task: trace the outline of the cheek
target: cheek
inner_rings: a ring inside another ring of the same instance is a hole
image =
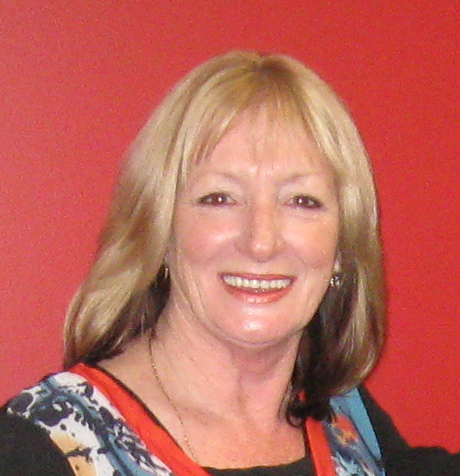
[[[182,265],[192,265],[208,261],[220,253],[232,239],[235,233],[234,228],[230,222],[224,222],[216,218],[202,215],[185,208],[182,212],[178,212],[174,223],[173,238],[169,255],[175,254]]]
[[[333,224],[329,225],[320,225],[313,227],[309,227],[296,235],[296,248],[298,253],[309,267],[316,268],[327,268],[332,270],[335,261],[338,239],[337,227]]]

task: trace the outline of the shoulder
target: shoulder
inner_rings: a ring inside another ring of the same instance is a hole
[[[166,467],[150,453],[135,431],[131,429],[119,411],[98,387],[90,383],[85,377],[73,372],[63,372],[48,377],[32,387],[23,391],[9,402],[3,409],[4,417],[3,425],[10,425],[12,421],[15,427],[24,427],[29,435],[40,435],[40,441],[46,440],[48,446],[53,447],[67,466],[82,474],[115,474],[123,468],[122,475],[164,475],[169,473]],[[21,434],[15,429],[17,444],[21,446]],[[74,474],[62,472],[61,475]],[[26,451],[23,444],[21,451]]]
[[[7,403],[0,411],[0,474],[12,476],[18,475],[25,476],[41,474],[46,474],[50,476],[69,476],[74,474],[68,460],[43,426],[37,423],[40,419],[33,415],[40,406],[41,396],[46,395],[46,384],[43,380],[44,387],[40,384],[22,392]]]
[[[62,372],[47,377],[35,385],[24,390],[8,402],[4,408],[7,413],[19,416],[53,426],[54,420],[58,415],[63,418],[66,413],[65,408],[69,409],[71,405],[75,405],[78,399],[86,399],[91,396],[94,391],[89,383],[82,377],[70,372]]]
[[[326,433],[332,450],[334,454],[333,459],[344,468],[343,474],[366,474],[385,475],[382,466],[382,454],[373,427],[358,390],[355,389],[345,394],[333,397],[330,402],[333,413],[333,418],[325,424]]]
[[[460,476],[460,453],[452,454],[440,447],[411,447],[400,434],[390,415],[380,406],[365,387],[360,387],[359,392],[367,412],[382,452],[385,467],[388,476]]]
[[[5,405],[5,413],[12,417],[21,418],[29,423],[34,425],[51,438],[58,447],[65,452],[71,450],[73,446],[78,446],[94,431],[96,421],[106,419],[107,409],[111,407],[84,378],[70,372],[63,372],[47,377],[36,385],[24,390]]]

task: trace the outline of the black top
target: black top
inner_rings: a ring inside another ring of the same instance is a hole
[[[4,406],[0,413],[0,476],[75,476],[67,460],[61,452],[41,429],[19,417],[8,415]],[[452,454],[441,448],[409,447],[397,430],[388,414],[382,410],[363,387],[360,391],[381,448],[387,476],[460,476],[460,454]],[[261,467],[238,470],[225,470],[207,469],[216,476],[313,476],[313,469],[309,460],[305,459],[287,465],[271,467]]]
[[[226,469],[204,468],[214,476],[314,476],[314,469],[311,460],[308,458],[304,458],[300,460],[289,464],[273,466],[261,466],[245,469]]]

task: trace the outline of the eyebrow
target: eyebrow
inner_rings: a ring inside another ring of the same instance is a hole
[[[313,177],[322,176],[328,172],[324,169],[313,169],[309,171],[300,172],[298,171],[289,173],[287,176],[281,177],[276,182],[281,185],[285,185],[296,182],[300,180],[308,180]],[[230,181],[234,183],[238,183],[242,182],[247,175],[246,173],[242,174],[238,173],[237,171],[234,173],[226,171],[211,170],[206,173],[198,177],[190,183],[196,184],[204,178],[209,177],[216,177],[225,179]]]

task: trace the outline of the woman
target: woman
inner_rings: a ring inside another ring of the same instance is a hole
[[[236,52],[213,59],[191,72],[167,97],[140,134],[123,169],[95,264],[72,304],[66,326],[66,372],[52,376],[9,402],[3,411],[3,464],[11,474],[37,474],[70,474],[157,475],[256,474],[379,475],[388,474],[424,474],[429,460],[455,475],[459,464],[440,449],[414,455],[364,390],[355,390],[377,362],[383,340],[382,276],[376,200],[370,167],[357,131],[341,102],[322,80],[296,60],[283,56]]]

